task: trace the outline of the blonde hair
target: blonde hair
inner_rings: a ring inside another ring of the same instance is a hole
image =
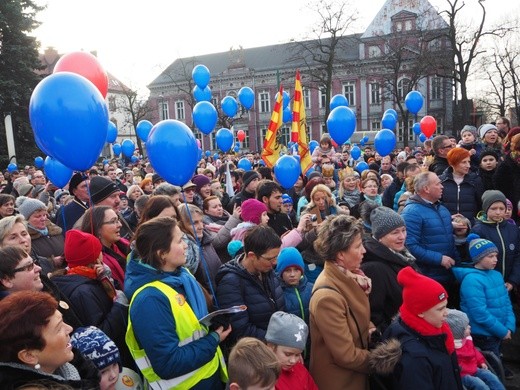
[[[323,184],[318,184],[312,189],[310,197],[310,201],[306,208],[307,210],[311,209],[316,206],[316,205],[313,199],[314,195],[318,192],[321,192],[325,193],[328,199],[328,205],[336,207],[336,203],[334,198],[329,187]]]

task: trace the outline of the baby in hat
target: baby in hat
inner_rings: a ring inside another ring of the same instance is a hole
[[[308,334],[308,327],[302,319],[292,314],[280,311],[273,313],[270,319],[265,337],[268,347],[272,349],[281,365],[282,371],[275,385],[276,389],[302,389],[313,390],[318,388],[310,374],[302,362],[301,354],[306,345]]]
[[[468,316],[463,312],[458,310],[450,309],[447,316],[446,320],[452,331],[455,342],[455,348],[459,365],[461,369],[462,384],[467,388],[474,389],[504,389],[504,387],[496,375],[489,371],[482,353],[474,346],[470,333],[471,329]]]

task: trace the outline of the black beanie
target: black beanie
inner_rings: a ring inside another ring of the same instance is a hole
[[[90,193],[91,199],[94,204],[97,204],[115,192],[120,192],[119,187],[115,183],[108,179],[104,177],[100,176],[94,176],[90,181]]]
[[[258,172],[251,170],[253,171],[249,171],[245,172],[242,178],[243,184],[242,188],[244,188],[244,189],[255,179],[260,179],[260,174],[259,176]]]

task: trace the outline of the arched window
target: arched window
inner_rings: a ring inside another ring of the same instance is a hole
[[[398,81],[397,88],[397,92],[399,101],[404,101],[406,95],[409,91],[410,80],[406,78],[403,78]]]

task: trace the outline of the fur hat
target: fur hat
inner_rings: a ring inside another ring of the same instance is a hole
[[[71,194],[72,194],[73,190],[75,190],[81,182],[82,182],[88,179],[88,177],[84,174],[81,172],[76,172],[71,178],[69,182],[69,186],[68,187]]]
[[[32,191],[34,188],[34,186],[32,184],[28,183],[24,184],[23,184],[18,187],[17,191],[20,196],[29,196],[29,195]]]
[[[293,204],[293,200],[291,196],[287,194],[283,194],[282,197],[283,204],[289,204],[287,203]]]
[[[491,130],[494,130],[498,132],[498,130],[496,126],[491,124],[485,124],[481,126],[480,126],[478,130],[480,138],[483,139],[484,139],[486,133]]]
[[[256,179],[260,179],[260,176],[258,172],[252,170],[244,173],[242,177],[242,188],[246,188],[252,181]]]
[[[65,236],[64,251],[65,258],[69,267],[84,266],[95,263],[101,252],[102,248],[100,240],[88,233],[76,229],[72,229],[67,231]]]
[[[465,125],[460,132],[460,136],[462,137],[465,132],[470,132],[475,138],[476,140],[477,134],[477,129],[475,126],[469,125]]]
[[[27,221],[31,215],[37,211],[42,210],[47,210],[47,206],[44,203],[37,199],[29,198],[24,196],[20,196],[16,199],[15,204],[20,214],[24,216]]]
[[[45,189],[45,186],[43,185],[35,185],[31,193],[31,197],[36,198],[38,197],[41,192]]]
[[[268,211],[267,206],[262,202],[258,200],[254,199],[248,199],[242,203],[241,208],[241,217],[244,222],[251,222],[255,224],[260,224],[261,220],[261,216],[263,213]]]
[[[210,184],[211,180],[206,175],[198,174],[194,176],[193,177],[191,181],[195,184],[197,188],[196,189],[197,192],[200,192],[201,188],[206,185]]]
[[[507,207],[505,195],[500,191],[496,190],[487,190],[483,193],[482,198],[482,210],[486,213],[493,203],[497,202],[501,202],[503,203],[505,207]]]
[[[458,148],[452,148],[447,154],[447,158],[448,164],[452,167],[456,166],[458,164],[466,158],[470,157],[470,153],[467,149],[460,147],[456,147]]]
[[[115,192],[120,192],[119,187],[113,182],[109,179],[101,176],[94,176],[90,181],[89,187],[90,191],[91,199],[94,204],[97,204],[105,199]]]
[[[121,370],[122,365],[121,362],[119,350],[115,343],[101,330],[94,326],[89,326],[87,327],[79,327],[71,336],[70,341],[73,347],[79,350],[81,354],[94,363],[98,370],[102,370],[114,363],[118,364]]]
[[[499,157],[497,153],[494,149],[488,148],[487,148],[480,153],[479,158],[479,164],[481,163],[484,157],[489,156],[493,156],[497,162],[499,161]]]
[[[470,233],[466,239],[467,242],[469,242],[469,253],[473,264],[476,264],[482,260],[483,258],[492,253],[498,253],[498,250],[495,244],[489,240],[480,238],[477,234]]]
[[[385,206],[381,206],[371,211],[370,216],[371,227],[374,238],[378,240],[397,228],[405,226],[404,220],[398,213],[393,210]]]
[[[69,191],[60,189],[59,189],[54,192],[54,197],[57,202],[59,202],[62,197],[68,195],[70,195]]]
[[[440,303],[447,300],[448,294],[442,285],[438,282],[417,272],[412,267],[408,266],[399,271],[397,278],[398,283],[403,287],[402,297],[403,301],[401,309],[405,308],[410,314],[418,315],[430,309]]]
[[[453,309],[449,309],[447,316],[446,321],[450,327],[454,337],[454,339],[463,339],[466,329],[469,324],[469,319],[467,315],[463,311]]]
[[[294,266],[300,269],[303,276],[304,270],[304,264],[302,256],[299,250],[293,247],[284,247],[280,252],[277,259],[276,273],[281,276],[281,275],[285,270],[286,268]]]
[[[266,341],[273,344],[297,349],[303,351],[306,345],[308,334],[308,327],[304,321],[296,315],[280,311],[273,313],[270,319],[265,337]]]

